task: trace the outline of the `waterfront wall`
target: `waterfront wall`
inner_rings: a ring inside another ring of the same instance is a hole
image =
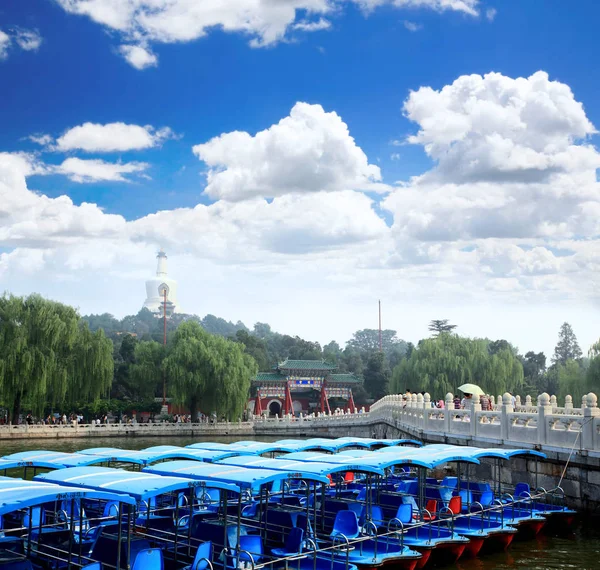
[[[254,435],[253,422],[222,422],[213,424],[203,423],[194,424],[188,423],[156,423],[152,424],[144,423],[121,424],[117,423],[110,424],[78,424],[74,422],[66,425],[6,425],[0,426],[0,440],[80,438],[113,437],[184,437],[239,436],[250,436]]]
[[[467,410],[454,410],[452,394],[447,395],[445,409],[432,408],[427,394],[415,396],[405,402],[401,396],[387,396],[372,406],[370,416],[372,436],[381,438],[412,437],[427,443],[444,443],[482,447],[503,447],[533,449],[546,453],[546,461],[516,458],[508,462],[499,462],[501,481],[512,487],[519,482],[527,482],[533,487],[552,489],[560,484],[570,505],[586,511],[597,511],[600,507],[600,413],[594,393],[584,396],[581,408],[574,408],[570,397],[566,397],[565,406],[559,407],[556,398],[542,393],[534,406],[529,396],[523,405],[518,397],[514,408],[509,394],[500,397],[492,410],[482,411],[478,404]],[[480,478],[491,478],[492,462],[484,459],[475,470]]]

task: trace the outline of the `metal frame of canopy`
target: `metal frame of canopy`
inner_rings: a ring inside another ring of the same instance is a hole
[[[87,554],[82,554],[83,530],[81,524],[83,517],[83,501],[97,500],[117,503],[120,514],[122,505],[127,505],[128,517],[135,500],[126,495],[103,490],[53,484],[45,482],[29,481],[7,477],[0,477],[0,518],[23,511],[27,512],[27,527],[5,529],[6,537],[10,542],[12,532],[19,533],[14,539],[25,540],[27,561],[36,558],[51,563],[58,561],[67,563],[67,568],[75,567],[83,561],[87,563],[95,561]],[[65,523],[69,532],[68,547],[66,551],[58,547],[40,543],[41,532],[52,530],[62,532],[61,528]],[[117,560],[117,568],[121,562],[121,549],[122,535],[119,533]],[[45,524],[45,515],[49,512],[53,512],[52,523]],[[34,509],[41,509],[37,518],[39,522],[34,526]],[[56,510],[66,502],[70,505],[68,511],[62,509]],[[76,541],[73,532],[80,532],[80,539]],[[129,564],[129,534],[126,563]],[[119,531],[123,517],[119,516]],[[52,503],[54,503],[54,511],[49,510]],[[22,530],[26,530],[26,536],[21,535]],[[79,522],[79,531],[74,530]],[[59,519],[59,515],[63,515],[64,520]],[[61,553],[67,557],[61,559]],[[79,552],[74,552],[75,547]]]
[[[254,469],[263,468],[278,470],[288,472],[294,472],[311,473],[327,477],[335,474],[356,473],[363,473],[367,475],[366,488],[370,489],[373,483],[373,475],[377,479],[385,474],[385,471],[376,465],[365,464],[361,462],[350,462],[336,455],[305,452],[309,455],[321,456],[322,461],[299,461],[285,456],[273,459],[263,459],[242,457],[234,458],[229,458],[219,463],[226,465],[237,465]],[[321,531],[325,523],[325,505],[326,491],[325,484],[321,485]],[[314,500],[313,519],[314,528],[317,528],[317,501]],[[339,499],[342,479],[335,484],[335,499]],[[367,507],[367,516],[370,516],[370,507]],[[307,518],[310,511],[307,507]],[[307,488],[307,504],[309,494]],[[328,479],[327,483],[334,481]]]
[[[465,453],[477,458],[491,458],[496,460],[492,465],[492,478],[494,485],[494,491],[498,497],[503,495],[501,477],[501,473],[500,460],[509,461],[512,457],[527,456],[534,457],[536,462],[535,477],[535,483],[536,491],[538,488],[538,472],[537,463],[540,458],[544,460],[547,456],[543,453],[536,450],[524,449],[486,448],[481,448],[469,446],[459,448]],[[445,450],[449,447],[454,447],[447,444],[432,444],[427,448],[434,449]],[[510,495],[511,500],[514,504],[514,497]],[[469,477],[469,473],[467,469],[467,480]],[[546,493],[545,488],[542,492]]]
[[[251,469],[246,466],[231,465],[223,462],[202,464],[190,461],[174,461],[163,463],[159,465],[145,468],[144,472],[162,475],[171,475],[211,481],[217,481],[234,484],[240,488],[237,512],[237,531],[236,544],[238,544],[242,525],[242,495],[246,495],[253,502],[257,489],[258,493],[257,511],[259,523],[258,529],[262,540],[267,539],[267,522],[266,515],[269,503],[269,485],[277,482],[284,483],[291,480],[297,480],[308,481],[325,485],[329,482],[328,478],[314,470],[298,471],[265,469],[257,466]],[[240,458],[253,462],[267,462],[271,463],[279,460],[256,457],[244,457]],[[310,505],[307,500],[307,521],[309,516]],[[306,486],[308,498],[310,485]],[[224,547],[228,548],[227,540]]]
[[[195,507],[201,505],[207,495],[206,488],[215,488],[221,491],[239,493],[239,488],[234,485],[215,481],[197,480],[178,477],[161,476],[137,471],[133,472],[119,469],[99,467],[76,467],[36,476],[35,480],[77,487],[108,490],[127,495],[134,499],[138,509],[138,514],[145,513],[145,531],[142,536],[154,538],[164,542],[173,544],[173,553],[177,564],[181,544],[179,531],[181,507],[179,497],[182,493],[186,498],[190,512],[184,511],[189,517]],[[174,533],[152,528],[150,523],[154,517],[160,518],[160,514],[167,509],[173,513],[175,528]],[[187,546],[188,557],[191,557],[192,541],[191,533],[193,525],[187,524]],[[162,496],[167,498],[174,497],[173,505],[169,507],[160,507],[157,499]],[[152,499],[156,500],[156,508],[152,510]],[[200,462],[191,462],[200,465],[210,465]],[[136,526],[141,517],[136,516]]]

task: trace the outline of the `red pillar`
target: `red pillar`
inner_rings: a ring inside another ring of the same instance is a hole
[[[323,380],[321,391],[321,411],[323,414],[327,410],[328,413],[331,413],[330,407],[328,401],[326,390],[326,382],[327,381]]]
[[[285,393],[284,411],[284,415],[286,415],[293,412],[293,405],[289,383],[289,382],[290,381],[286,382]]]
[[[356,408],[355,403],[353,398],[353,394],[351,389],[349,389],[349,402],[348,400],[349,409],[351,413],[355,413],[356,412]]]
[[[260,389],[258,389],[257,392],[255,400],[254,413],[256,415],[262,415],[262,409],[261,400]]]

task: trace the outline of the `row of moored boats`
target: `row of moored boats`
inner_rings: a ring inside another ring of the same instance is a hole
[[[415,440],[381,440],[349,437],[336,439],[281,440],[273,443],[242,441],[231,444],[202,442],[185,447],[157,446],[138,451],[109,448],[93,448],[74,453],[27,451],[0,458],[0,570],[59,569],[64,568],[158,570],[224,570],[268,568],[292,570],[362,570],[385,566],[409,569],[453,563],[461,557],[472,557],[507,548],[515,538],[532,538],[545,526],[570,527],[576,512],[565,507],[562,489],[531,488],[526,482],[509,489],[501,481],[501,468],[516,457],[535,462],[545,455],[533,450],[461,447],[441,444],[423,446]],[[483,481],[478,475],[491,469],[492,476]],[[486,462],[487,470],[477,466]]]

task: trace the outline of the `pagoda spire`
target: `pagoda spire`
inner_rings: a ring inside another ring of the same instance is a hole
[[[167,277],[167,256],[162,247],[157,255],[157,269],[156,273],[157,277]]]

